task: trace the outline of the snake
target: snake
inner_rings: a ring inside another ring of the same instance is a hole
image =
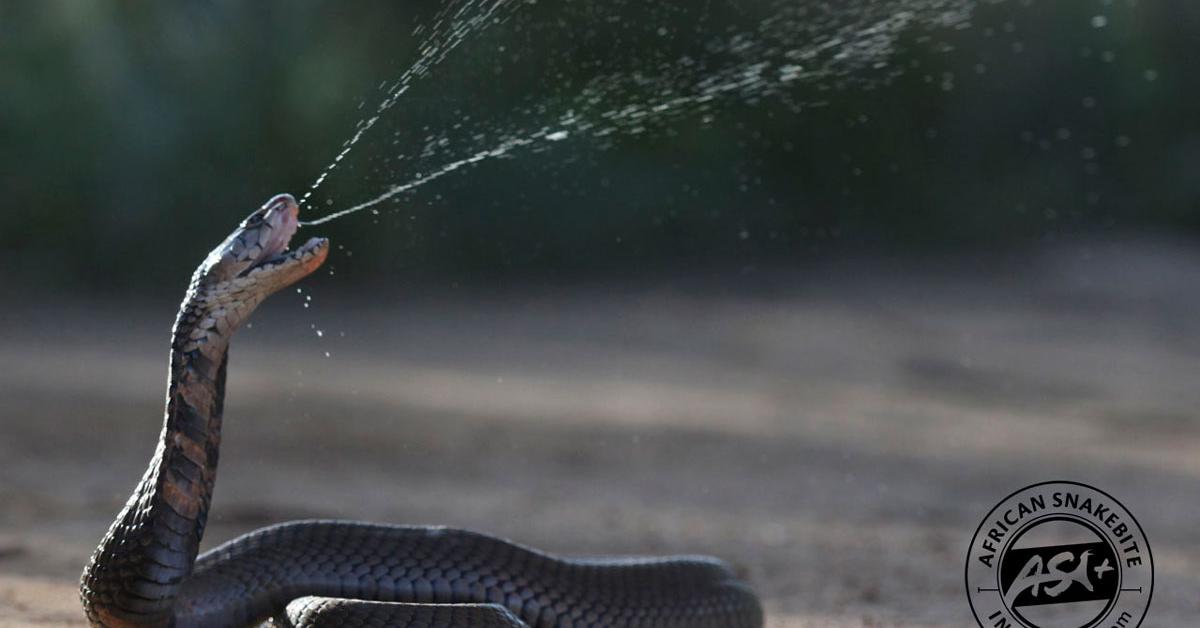
[[[147,470],[91,556],[79,582],[82,605],[90,625],[109,628],[267,626],[303,628],[343,627],[470,628],[761,628],[764,614],[755,594],[724,561],[704,556],[564,558],[479,532],[446,527],[379,524],[336,520],[293,521],[261,528],[199,553],[216,482],[229,348],[232,335],[267,297],[313,273],[329,256],[330,240],[318,236],[291,250],[288,243],[299,227],[299,207],[293,196],[280,193],[250,215],[204,259],[194,273],[173,325],[164,423]]]

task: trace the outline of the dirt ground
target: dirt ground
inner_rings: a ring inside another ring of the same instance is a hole
[[[1152,546],[1157,577],[1148,627],[1195,626],[1200,613],[1200,481],[1200,247],[1182,241],[1140,240],[1060,244],[1028,255],[901,264],[886,260],[829,263],[789,273],[759,271],[587,285],[431,292],[403,287],[350,299],[317,290],[308,310],[294,293],[268,304],[233,344],[222,466],[206,546],[272,521],[316,517],[445,524],[484,530],[562,554],[711,553],[737,564],[761,594],[774,627],[974,626],[962,584],[966,547],[982,516],[1005,495],[1027,484],[1052,479],[1083,480],[1115,495],[1139,518]],[[159,431],[168,332],[176,303],[25,299],[12,296],[0,314],[0,626],[81,625],[74,583],[91,550],[139,477]]]

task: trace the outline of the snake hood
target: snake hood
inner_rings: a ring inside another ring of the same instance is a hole
[[[231,337],[264,299],[315,271],[328,256],[328,240],[316,237],[290,252],[287,246],[298,227],[298,206],[292,195],[280,194],[249,215],[197,268],[178,312],[173,331],[165,420],[159,442],[147,471],[97,549],[83,575],[81,592],[86,613],[94,626],[170,626],[179,588],[191,573],[203,533],[215,481],[219,447],[228,349]]]
[[[273,617],[278,625],[300,628],[363,628],[370,626],[509,628],[568,626],[582,628],[762,628],[762,609],[753,593],[720,561],[702,556],[566,559],[475,532],[436,527],[384,525],[344,521],[294,521],[253,531],[199,555],[216,478],[230,338],[264,298],[312,273],[327,258],[328,241],[317,238],[290,252],[287,247],[298,226],[298,206],[291,196],[279,195],[253,213],[201,263],[182,302],[173,333],[164,425],[148,468],[94,552],[81,578],[80,595],[91,626],[106,628],[196,628],[252,626]]]

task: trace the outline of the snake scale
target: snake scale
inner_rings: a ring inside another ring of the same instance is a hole
[[[301,627],[516,628],[568,627],[713,628],[759,628],[764,620],[757,597],[719,560],[703,557],[573,559],[558,557],[480,533],[440,527],[396,526],[343,521],[299,521],[272,526],[243,535],[198,556],[215,481],[219,451],[228,349],[231,336],[265,298],[310,274],[324,262],[329,250],[328,240],[316,237],[290,252],[287,245],[298,227],[298,206],[291,195],[278,195],[252,214],[203,261],[194,274],[174,325],[164,426],[148,469],[92,556],[81,578],[81,599],[93,627],[210,627],[272,625]]]

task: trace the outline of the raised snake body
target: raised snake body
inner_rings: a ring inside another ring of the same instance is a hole
[[[297,226],[298,207],[291,195],[278,195],[246,219],[196,270],[174,326],[165,419],[160,441],[146,473],[94,553],[81,578],[82,605],[93,627],[246,626],[269,620],[281,626],[387,626],[421,628],[641,627],[646,628],[760,628],[763,616],[756,597],[722,562],[706,557],[571,559],[553,556],[483,534],[440,527],[391,526],[341,521],[300,521],[259,529],[197,556],[214,485],[219,448],[229,338],[264,298],[308,275],[325,261],[329,242],[316,237],[292,252],[286,247]]]

